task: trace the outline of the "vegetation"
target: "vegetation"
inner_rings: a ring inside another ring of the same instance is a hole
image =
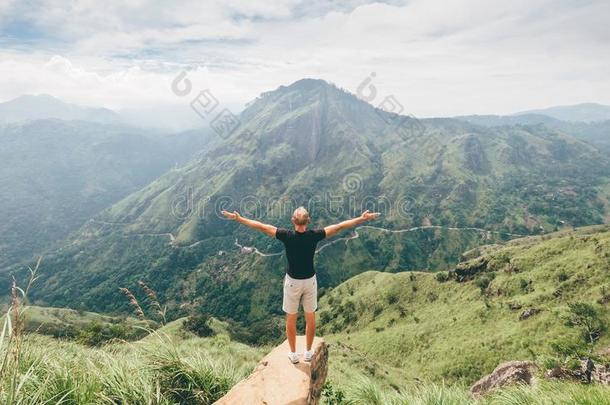
[[[441,281],[434,274],[365,272],[327,292],[320,302],[320,325],[325,338],[335,346],[339,357],[329,364],[334,381],[353,381],[353,368],[364,370],[367,377],[386,389],[417,379],[438,382],[470,384],[491,371],[501,362],[512,360],[533,360],[543,365],[566,364],[574,359],[583,358],[610,344],[610,336],[605,332],[610,320],[608,305],[596,302],[604,295],[604,286],[610,286],[610,234],[607,227],[592,227],[576,231],[523,239],[482,249],[483,255],[462,263],[450,272],[451,280]],[[456,281],[458,276],[470,274],[469,279],[461,282]],[[568,278],[554,276],[561,273],[568,274]]]
[[[406,387],[399,392],[384,392],[376,385],[370,381],[364,380],[349,385],[346,391],[338,390],[331,385],[327,386],[323,392],[323,399],[321,403],[325,405],[365,405],[467,405],[513,405],[517,404],[538,405],[559,404],[557,405],[585,404],[606,405],[610,404],[610,387],[595,385],[585,385],[566,382],[548,382],[544,381],[534,386],[514,386],[503,389],[483,398],[473,398],[463,386],[450,386],[432,383],[422,383]]]
[[[191,332],[195,334],[200,337],[207,337],[212,336],[214,332],[212,328],[209,326],[210,316],[206,314],[190,315],[183,323],[182,328],[186,331]]]

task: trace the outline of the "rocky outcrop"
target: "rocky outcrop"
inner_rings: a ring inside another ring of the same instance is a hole
[[[474,279],[477,274],[488,271],[488,259],[484,257],[481,257],[465,262],[460,263],[453,269],[449,271],[450,276],[458,282],[464,282],[469,281]]]
[[[513,361],[504,363],[496,367],[492,373],[482,378],[473,385],[470,389],[471,393],[477,396],[484,395],[494,390],[511,384],[520,383],[531,385],[535,379],[534,375],[538,368],[533,362],[525,361]]]
[[[245,404],[252,405],[261,404],[272,405],[276,404],[305,405],[318,404],[322,388],[326,379],[328,358],[328,347],[322,338],[315,338],[313,346],[315,354],[311,362],[304,362],[301,356],[301,362],[292,365],[287,356],[289,350],[288,341],[284,342],[275,348],[261,360],[249,377],[236,385],[215,404],[224,405],[236,405]],[[297,336],[297,352],[301,353],[305,352],[305,336]]]

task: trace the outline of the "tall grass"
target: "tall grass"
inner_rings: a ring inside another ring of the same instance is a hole
[[[21,325],[24,320],[28,289],[36,278],[40,260],[31,272],[30,281],[24,291],[14,284],[12,304],[4,320],[3,331],[0,335],[0,402],[7,404],[160,404],[211,404],[223,395],[238,381],[248,375],[262,354],[259,350],[231,341],[225,333],[209,338],[199,338],[192,335],[178,335],[179,325],[169,325],[137,342],[113,342],[101,347],[89,347],[81,345],[74,341],[60,340],[45,336],[25,333]]]
[[[28,267],[30,274],[25,290],[18,287],[15,278],[12,279],[11,294],[11,304],[4,317],[4,321],[2,331],[0,335],[0,350],[2,361],[0,365],[0,381],[6,382],[3,386],[1,393],[6,399],[6,403],[12,404],[21,391],[23,384],[22,376],[30,377],[32,370],[31,366],[22,373],[22,351],[24,336],[28,292],[37,277],[37,274],[42,258],[39,258],[34,268]]]
[[[177,339],[159,334],[141,342],[129,343],[116,343],[99,348],[86,347],[72,341],[59,341],[54,338],[32,334],[25,336],[22,347],[22,359],[19,369],[11,370],[17,377],[19,388],[10,392],[11,380],[8,373],[0,382],[0,401],[5,403],[36,404],[47,403],[76,404],[211,404],[223,395],[237,382],[246,376],[254,366],[260,354],[233,342],[223,342],[223,337]],[[222,351],[216,345],[225,345]]]

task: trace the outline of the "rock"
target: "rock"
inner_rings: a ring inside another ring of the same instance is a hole
[[[581,360],[580,367],[575,370],[571,370],[560,367],[553,368],[545,373],[546,378],[567,379],[584,383],[598,382],[604,384],[610,384],[610,369],[604,366],[595,365],[591,359]]]
[[[224,396],[215,403],[219,405],[225,405],[246,404],[251,405],[259,404],[274,405],[287,404],[296,405],[303,404],[309,405],[318,404],[323,385],[326,379],[328,358],[328,347],[323,339],[315,337],[313,347],[315,354],[311,362],[304,362],[301,355],[301,361],[296,364],[291,364],[287,356],[289,349],[287,341],[276,347],[262,359],[247,379],[243,380],[236,385]],[[305,336],[297,336],[297,352],[301,353],[305,352]]]
[[[524,383],[530,385],[535,381],[534,373],[539,369],[533,362],[527,361],[513,361],[504,363],[496,367],[492,373],[482,378],[470,387],[470,392],[474,395],[484,395],[496,389],[515,383]]]
[[[591,359],[581,360],[581,368],[584,380],[587,382],[591,382],[592,380],[592,373],[595,367],[594,363]]]
[[[545,377],[551,379],[563,379],[572,378],[572,375],[565,369],[561,367],[556,367],[549,370],[545,373]]]
[[[476,275],[483,272],[488,271],[488,261],[485,257],[480,257],[476,259],[466,262],[460,263],[453,269],[449,271],[450,276],[458,282],[464,282],[469,281],[474,279]]]
[[[610,367],[604,366],[596,365],[592,371],[591,376],[591,381],[597,383],[606,385],[610,385]]]
[[[601,305],[607,305],[610,301],[610,294],[606,294],[602,294],[604,295],[596,301]]]
[[[529,308],[524,311],[523,311],[519,317],[520,322],[521,321],[526,319],[541,312],[541,310],[536,308]]]

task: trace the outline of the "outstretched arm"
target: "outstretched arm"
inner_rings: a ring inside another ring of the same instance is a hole
[[[367,210],[362,213],[361,216],[332,225],[328,226],[324,228],[327,238],[331,237],[343,230],[352,227],[359,225],[369,220],[377,218],[381,213],[372,213]]]
[[[230,212],[223,210],[222,213],[226,218],[234,220],[251,228],[262,232],[268,235],[268,236],[275,237],[277,228],[275,226],[267,224],[254,220],[248,219],[242,216],[236,211]]]

